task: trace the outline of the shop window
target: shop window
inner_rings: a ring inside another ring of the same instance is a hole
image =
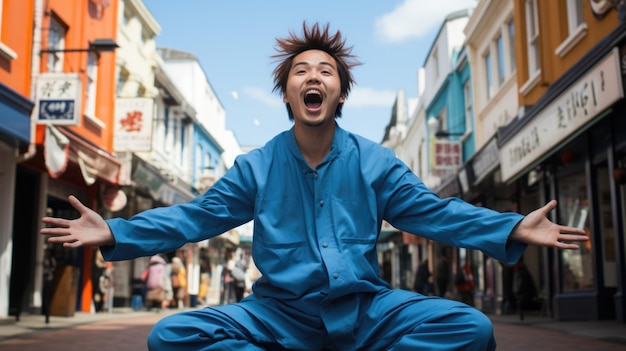
[[[616,253],[615,246],[616,239],[613,222],[613,215],[611,203],[610,179],[607,165],[606,164],[596,168],[597,186],[597,198],[599,216],[598,220],[602,246],[601,255],[603,264],[602,269],[604,276],[604,287],[617,287]]]
[[[583,229],[587,232],[587,235],[591,235],[589,224],[589,201],[585,173],[581,172],[572,175],[561,177],[558,182],[558,195],[560,220],[563,224]],[[572,292],[584,290],[589,290],[594,289],[592,251],[592,239],[580,245],[580,250],[566,250],[560,251],[561,257],[561,269],[562,288],[563,292]]]

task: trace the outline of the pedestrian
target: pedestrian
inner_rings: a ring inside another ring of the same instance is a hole
[[[98,249],[94,254],[94,258],[92,268],[92,283],[93,291],[92,296],[93,306],[96,312],[100,312],[103,310],[105,297],[106,293],[107,293],[106,288],[107,287],[104,281],[106,278],[106,262],[104,258]]]
[[[172,259],[172,263],[170,275],[174,303],[173,307],[181,309],[185,307],[186,303],[187,291],[187,274],[185,266],[181,258],[175,255]]]
[[[538,296],[536,286],[532,277],[524,261],[523,255],[514,266],[513,285],[513,290],[516,300],[520,319],[524,320],[524,309],[535,309],[539,307],[537,299]]]
[[[450,283],[451,277],[451,266],[446,249],[442,248],[440,252],[440,256],[438,257],[435,272],[436,291],[437,295],[441,297],[445,297]]]
[[[345,130],[337,122],[354,80],[350,69],[359,64],[339,30],[333,34],[327,25],[303,23],[303,35],[292,33],[276,42],[278,64],[274,70],[274,89],[280,92],[293,125],[261,147],[238,157],[232,167],[207,191],[190,202],[147,210],[128,219],[118,218],[105,220],[71,195],[68,200],[82,215],[74,220],[44,217],[43,222],[51,226],[40,230],[50,242],[76,248],[85,245],[98,245],[107,260],[119,260],[172,250],[184,244],[214,237],[254,219],[252,255],[262,275],[254,284],[253,293],[240,302],[168,315],[157,322],[148,338],[149,350],[254,350],[269,349],[312,350],[453,349],[494,350],[493,325],[483,313],[457,301],[392,288],[380,277],[376,243],[383,220],[398,229],[447,244],[483,250],[485,254],[506,262],[515,262],[529,244],[577,250],[577,242],[587,240],[582,230],[553,223],[546,216],[557,206],[554,200],[525,216],[515,213],[501,213],[469,204],[457,198],[440,199],[389,149]]]
[[[418,265],[415,276],[413,288],[414,291],[424,295],[428,295],[433,292],[432,283],[430,283],[431,275],[429,268],[429,262],[427,258],[426,258]]]
[[[222,276],[223,283],[222,298],[222,303],[231,303],[240,301],[243,297],[245,290],[245,271],[244,264],[241,259],[237,259],[235,251],[231,248],[225,248],[225,255],[226,261],[225,263]]]
[[[457,272],[455,278],[455,288],[458,295],[458,300],[472,306],[474,305],[474,297],[475,283],[473,275],[473,270],[470,264],[467,261],[462,267],[458,267]]]
[[[56,260],[52,252],[52,249],[49,244],[46,244],[44,248],[44,255],[42,263],[43,276],[42,299],[42,312],[45,316],[45,323],[48,324],[50,319],[51,305],[52,301],[52,297],[54,289],[54,280],[56,272],[57,264]]]
[[[145,282],[147,291],[145,304],[148,309],[156,308],[157,311],[161,309],[166,301],[165,280],[166,280],[165,271],[166,261],[161,255],[155,254],[150,258],[149,265],[142,274],[142,280]]]

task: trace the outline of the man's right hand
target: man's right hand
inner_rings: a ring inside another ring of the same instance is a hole
[[[68,199],[71,205],[80,213],[80,217],[73,220],[51,217],[46,217],[42,218],[42,222],[51,226],[40,229],[40,234],[48,236],[48,243],[59,243],[68,248],[76,248],[84,246],[110,246],[115,244],[115,240],[108,225],[100,215],[84,205],[74,196],[70,195]]]

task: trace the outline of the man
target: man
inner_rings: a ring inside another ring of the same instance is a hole
[[[279,64],[274,71],[275,89],[281,93],[294,127],[278,135],[264,146],[239,157],[232,168],[208,191],[189,203],[149,210],[128,219],[105,220],[71,196],[69,202],[81,212],[81,218],[74,220],[43,218],[44,222],[56,227],[40,230],[52,243],[63,243],[67,248],[98,244],[107,260],[119,260],[170,251],[188,242],[210,238],[251,220],[255,220],[252,256],[262,275],[254,284],[253,293],[238,303],[184,312],[166,317],[155,325],[148,339],[150,350],[403,350],[494,349],[493,329],[489,319],[479,311],[459,302],[402,290],[392,290],[379,274],[376,244],[382,221],[386,220],[396,228],[448,244],[483,250],[486,254],[506,262],[516,262],[528,244],[577,249],[576,241],[587,240],[582,230],[551,223],[546,216],[556,205],[555,200],[525,217],[515,213],[500,213],[468,204],[458,199],[441,199],[427,188],[392,151],[340,128],[335,121],[354,81],[350,69],[358,64],[339,32],[331,34],[328,26],[303,24],[302,37],[293,33],[277,42]]]

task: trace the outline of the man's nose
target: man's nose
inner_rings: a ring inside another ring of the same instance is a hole
[[[315,71],[311,71],[309,74],[308,78],[308,82],[315,83],[319,83],[320,81],[318,77],[318,73]]]

